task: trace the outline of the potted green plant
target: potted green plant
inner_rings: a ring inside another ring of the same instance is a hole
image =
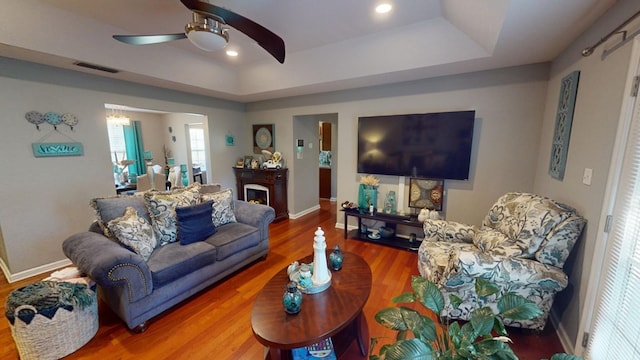
[[[432,316],[425,315],[414,309],[406,306],[389,307],[376,312],[375,319],[378,323],[397,332],[395,342],[381,346],[377,355],[373,353],[379,339],[372,338],[369,360],[396,360],[417,359],[424,360],[435,359],[439,360],[478,359],[518,359],[509,346],[510,340],[501,318],[520,320],[531,319],[543,313],[534,303],[519,295],[512,293],[503,294],[498,300],[498,313],[484,304],[487,298],[499,295],[499,288],[488,281],[477,277],[475,285],[479,300],[479,307],[471,312],[470,320],[461,325],[456,321],[450,322],[441,316],[445,303],[444,298],[437,285],[420,276],[412,276],[411,286],[413,290],[402,294],[391,300],[397,304],[418,302],[430,312]],[[555,354],[551,360],[575,360],[581,358],[568,354]],[[463,302],[458,296],[450,295],[450,306],[456,308]],[[433,319],[438,319],[439,327]]]

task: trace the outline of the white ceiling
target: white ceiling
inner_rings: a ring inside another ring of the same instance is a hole
[[[120,43],[110,37],[115,34],[153,34],[180,33],[191,19],[191,12],[177,0],[0,0],[3,10],[0,14],[0,55],[140,83],[245,102],[390,83],[458,73],[549,61],[554,58],[613,4],[616,0],[388,0],[394,6],[391,12],[382,16],[375,13],[373,7],[383,0],[209,0],[214,4],[231,10],[255,21],[282,37],[286,46],[286,60],[282,65],[245,35],[230,27],[229,47],[241,53],[238,58],[229,58],[221,51],[211,53],[200,50],[185,39],[163,44],[136,46]],[[117,75],[88,70],[73,65],[77,60],[121,70]]]

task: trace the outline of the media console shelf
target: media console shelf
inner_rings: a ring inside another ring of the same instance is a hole
[[[396,232],[396,225],[400,224],[402,225],[420,228],[415,234],[420,235],[424,232],[422,231],[423,223],[417,221],[417,218],[415,217],[377,212],[371,214],[367,212],[361,212],[357,209],[343,209],[344,215],[344,239],[352,238],[373,243],[405,249],[411,251],[417,251],[421,243],[421,239],[411,242],[406,238],[395,236]],[[386,227],[394,229],[394,236],[386,238],[382,237],[378,239],[372,239],[367,235],[371,232],[361,233],[362,225],[362,219],[371,219],[377,221],[382,221],[386,223]],[[358,228],[353,230],[349,231],[347,226],[348,222],[347,220],[349,216],[358,218]]]

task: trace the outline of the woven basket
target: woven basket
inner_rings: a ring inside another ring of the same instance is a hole
[[[77,350],[93,338],[98,329],[98,302],[95,298],[92,304],[81,309],[77,307],[70,311],[60,307],[51,319],[37,313],[36,308],[31,305],[20,305],[15,310],[15,320],[13,325],[9,325],[21,359],[26,360],[36,359],[40,360],[51,359],[59,359]],[[36,313],[29,325],[18,317],[18,311],[28,309]]]

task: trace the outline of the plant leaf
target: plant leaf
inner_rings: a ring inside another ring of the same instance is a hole
[[[461,298],[454,294],[450,294],[449,297],[450,303],[454,309],[458,309],[459,307],[462,303],[463,302]]]
[[[508,345],[500,341],[492,339],[488,339],[490,340],[483,341],[476,344],[476,348],[479,354],[482,354],[488,358],[495,359],[514,360],[518,360],[518,357],[516,356]]]
[[[517,320],[527,320],[535,318],[543,313],[541,309],[534,303],[519,295],[512,293],[507,293],[500,298],[497,305],[500,315],[506,318]]]
[[[504,324],[500,318],[496,316],[494,319],[494,324],[493,329],[498,335],[503,336],[508,336],[508,334],[504,325]]]
[[[378,323],[387,328],[398,331],[407,330],[400,308],[392,307],[382,309],[375,314],[375,319]]]
[[[476,294],[480,297],[487,297],[491,295],[495,294],[499,292],[499,287],[492,283],[487,280],[478,277],[477,279],[476,277],[475,288]]]
[[[475,336],[483,336],[489,334],[493,328],[495,315],[492,309],[488,307],[482,307],[471,312],[470,321],[475,331]]]
[[[392,297],[392,302],[395,303],[410,303],[415,301],[415,294],[412,292],[406,292],[402,294],[393,298]]]
[[[412,331],[415,337],[429,343],[436,340],[437,338],[436,326],[434,322],[431,318],[427,317],[412,309],[406,308],[401,308],[401,315],[403,316],[403,320],[408,330]]]
[[[444,307],[444,298],[439,288],[432,282],[420,276],[412,276],[412,287],[418,300],[426,307],[439,316]]]
[[[563,353],[556,353],[558,354],[554,354],[551,358],[551,360],[583,360],[583,358],[575,355]]]
[[[418,339],[412,339],[408,340],[401,340],[394,344],[387,347],[384,356],[384,360],[429,360],[434,359],[432,354],[433,350],[430,345]]]

